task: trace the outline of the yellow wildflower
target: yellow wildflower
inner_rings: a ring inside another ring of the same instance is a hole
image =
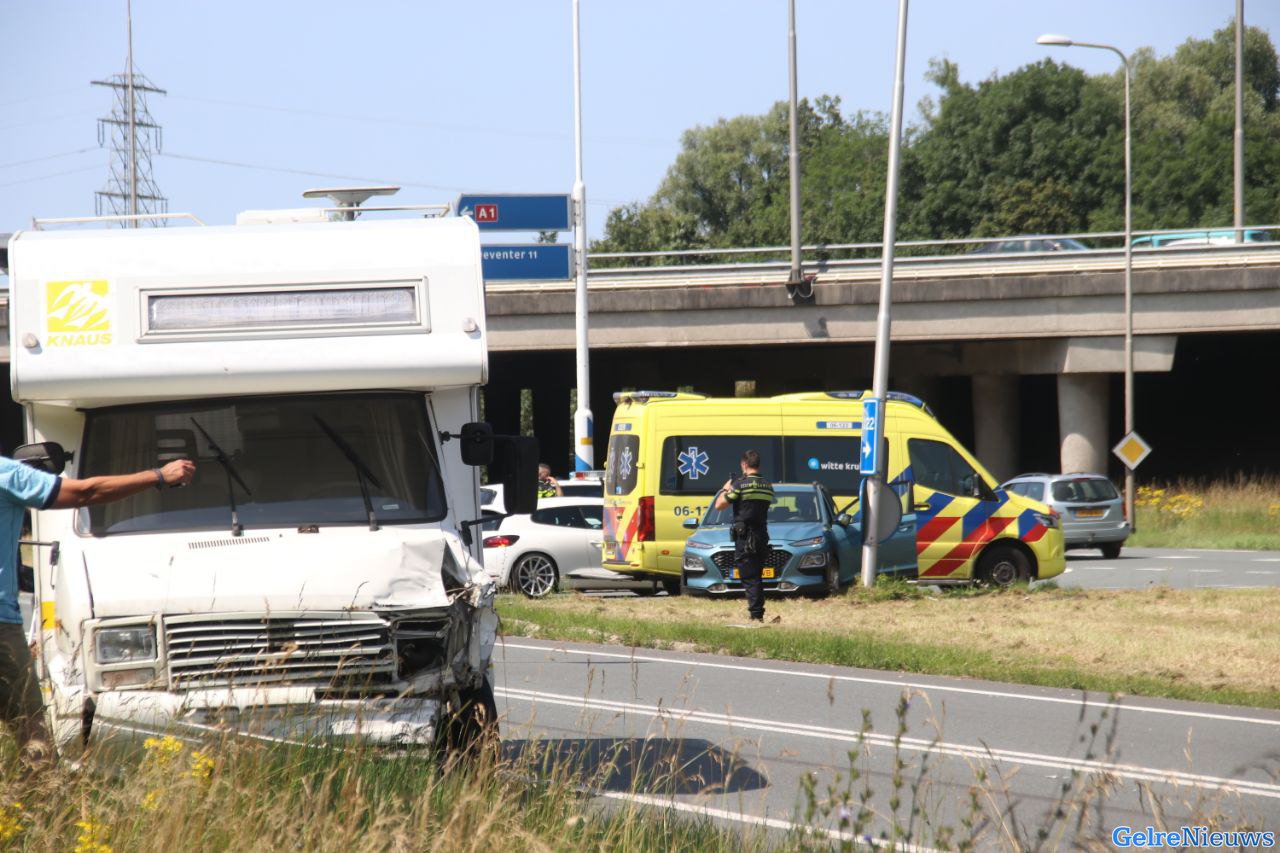
[[[26,822],[27,816],[23,810],[23,806],[19,801],[6,805],[0,805],[0,844],[7,845],[17,839],[26,828]]]
[[[192,753],[190,775],[197,780],[206,781],[211,778],[215,765],[214,759],[203,752],[197,751]]]
[[[140,804],[142,809],[148,811],[154,811],[158,808],[161,795],[160,790],[150,790],[144,796]]]
[[[181,741],[171,736],[160,738],[149,737],[145,740],[143,745],[149,757],[158,764],[162,766],[166,765],[182,752],[183,746]]]
[[[86,820],[77,822],[76,826],[81,830],[76,840],[78,845],[74,848],[74,853],[112,853],[112,848],[106,841],[110,831],[110,825]]]

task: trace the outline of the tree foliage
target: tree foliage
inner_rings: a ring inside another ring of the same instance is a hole
[[[1020,234],[1119,230],[1123,220],[1123,73],[1093,75],[1047,58],[976,84],[963,83],[955,63],[935,60],[928,75],[939,95],[922,103],[923,121],[908,131],[903,152],[900,236],[904,239],[933,239]],[[1234,28],[1230,24],[1206,39],[1190,39],[1165,58],[1144,49],[1134,54],[1132,91],[1135,228],[1172,228],[1231,224],[1234,105]],[[606,236],[592,245],[596,252],[782,245],[789,241],[787,104],[779,103],[763,115],[740,116],[687,130],[679,154],[650,200],[613,209],[606,222]],[[877,242],[881,236],[888,136],[885,116],[861,111],[845,112],[838,98],[823,96],[799,105],[805,243]],[[1280,60],[1266,32],[1248,29],[1245,55],[1246,210],[1249,223],[1280,221]]]

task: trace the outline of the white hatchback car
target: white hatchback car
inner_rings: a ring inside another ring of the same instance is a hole
[[[642,581],[601,568],[603,499],[588,497],[542,498],[533,514],[496,517],[482,525],[485,563],[489,576],[500,586],[533,598],[543,597],[561,587],[579,589],[629,589],[641,594],[653,594],[660,588],[653,581]]]

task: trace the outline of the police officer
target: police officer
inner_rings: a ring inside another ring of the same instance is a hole
[[[723,510],[732,505],[734,514],[733,535],[735,546],[735,564],[747,598],[748,613],[751,620],[762,622],[764,615],[763,567],[768,550],[767,516],[774,499],[773,485],[759,473],[760,457],[756,450],[746,450],[741,457],[741,475],[727,481],[715,499],[715,508]]]
[[[558,482],[551,474],[550,466],[545,463],[540,463],[538,467],[538,498],[563,497],[563,492],[561,487]]]

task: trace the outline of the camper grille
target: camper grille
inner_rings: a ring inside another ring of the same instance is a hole
[[[211,618],[203,617],[170,617],[164,621],[170,679],[173,687],[193,687],[211,683],[243,685],[278,684],[340,685],[356,689],[386,684],[396,678],[396,658],[388,624],[377,616],[323,613],[284,618],[257,616]]]

